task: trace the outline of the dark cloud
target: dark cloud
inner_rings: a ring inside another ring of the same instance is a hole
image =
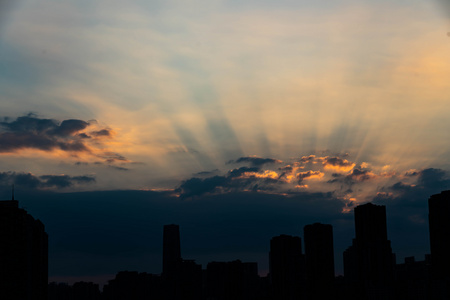
[[[20,187],[31,189],[35,189],[40,187],[42,183],[42,182],[39,178],[35,176],[30,173],[19,173],[17,174],[13,172],[14,173],[6,173],[9,175],[6,182],[4,180],[1,184],[5,183],[9,184],[7,185],[14,184]]]
[[[234,169],[228,172],[228,176],[231,177],[237,177],[241,176],[245,173],[253,172],[259,172],[260,170],[260,168],[256,167],[240,167],[242,168]]]
[[[450,188],[450,180],[448,179],[448,175],[446,171],[442,170],[443,169],[427,168],[429,169],[422,170],[418,178],[418,186],[421,186],[427,189],[440,189],[444,188],[446,189]]]
[[[228,164],[233,163],[250,163],[251,166],[259,166],[259,167],[265,164],[274,163],[281,163],[281,161],[276,159],[271,158],[251,157],[241,157],[236,160],[232,160],[228,162]]]
[[[193,177],[183,182],[175,191],[180,194],[181,198],[188,198],[213,193],[228,193],[230,192],[251,190],[255,191],[259,190],[270,191],[274,190],[273,184],[279,184],[284,183],[278,179],[264,176],[264,172],[257,167],[241,167],[241,168],[230,170],[225,176],[215,176],[204,178]]]
[[[90,132],[91,135],[96,137],[101,136],[111,136],[111,133],[109,129],[102,129],[102,130]]]
[[[356,168],[351,171],[351,173],[346,176],[345,179],[347,182],[352,183],[356,181],[360,182],[369,180],[377,176],[370,171]]]
[[[81,120],[69,119],[71,120],[65,120],[61,122],[59,126],[57,124],[54,130],[54,134],[56,135],[63,136],[69,136],[74,134],[84,129],[90,125],[86,122]]]
[[[95,177],[87,175],[81,176],[57,175],[47,175],[37,176],[30,173],[2,172],[0,172],[0,186],[6,186],[14,184],[21,188],[26,189],[35,189],[56,188],[58,189],[63,188],[70,187],[76,184],[86,184],[96,182]]]
[[[87,122],[82,120],[72,119],[64,120],[61,122],[51,119],[40,118],[31,113],[11,121],[7,118],[0,122],[0,153],[12,153],[24,149],[35,149],[50,152],[56,150],[60,150],[72,153],[86,153],[103,159],[110,163],[118,161],[129,162],[123,155],[110,151],[105,152],[98,143],[102,138],[111,137],[111,130],[106,128],[88,132],[84,132],[91,126],[97,127],[98,123],[94,120]],[[92,139],[95,143],[91,142]]]
[[[428,198],[432,195],[439,193],[450,188],[450,175],[446,170],[431,168],[417,171],[417,178],[415,182],[411,182],[411,178],[406,177],[407,183],[401,180],[388,187],[381,189],[380,193],[374,197],[373,201],[379,203],[387,205],[403,206],[404,207],[420,205],[422,207],[426,207]]]
[[[405,171],[405,176],[409,176],[411,177],[420,175],[420,172],[419,172],[415,170],[411,170],[406,172]]]
[[[42,119],[30,114],[29,115],[20,117],[10,123],[7,119],[0,123],[0,152],[13,152],[22,149],[37,149],[45,151],[51,151],[57,149],[73,152],[89,151],[88,146],[82,141],[88,136],[85,134],[77,134],[89,126],[88,122],[73,119],[65,120],[60,123],[52,119]]]
[[[219,187],[227,186],[229,183],[229,178],[222,176],[214,176],[207,178],[203,179],[194,177],[183,182],[177,190],[181,193],[181,198],[188,198],[194,196],[199,196],[204,194],[213,192]]]
[[[42,180],[41,185],[41,186],[46,187],[50,187],[63,188],[72,186],[75,183],[81,184],[92,183],[96,181],[94,177],[90,176],[76,176],[72,177],[67,175],[45,175],[38,178]]]
[[[391,190],[398,191],[402,191],[402,192],[404,191],[411,190],[413,187],[410,185],[405,184],[401,182],[398,182],[396,183],[390,187]]]

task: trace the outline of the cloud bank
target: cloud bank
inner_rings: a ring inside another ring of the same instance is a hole
[[[95,120],[91,121],[85,121],[77,119],[68,119],[60,122],[56,120],[52,119],[39,118],[33,114],[19,117],[12,121],[6,117],[0,124],[0,154],[6,155],[18,153],[24,150],[39,151],[43,151],[47,153],[61,152],[73,157],[90,157],[110,163],[119,162],[128,162],[127,158],[120,154],[110,150],[104,145],[106,141],[112,138],[114,132],[108,128],[99,128],[98,124]]]
[[[436,169],[410,170],[405,171],[397,170],[390,170],[388,165],[374,165],[364,162],[359,164],[351,160],[351,155],[346,154],[342,157],[338,155],[330,156],[322,156],[310,155],[294,158],[287,162],[274,158],[265,158],[253,156],[243,157],[228,162],[227,164],[238,163],[248,165],[233,169],[221,174],[219,170],[210,176],[197,176],[184,180],[175,191],[183,199],[197,198],[212,195],[241,192],[254,192],[291,197],[301,194],[324,193],[329,193],[344,204],[343,212],[350,212],[355,205],[383,198],[387,195],[391,198],[399,197],[406,191],[419,188],[426,191],[423,196],[444,188],[450,185],[447,179],[448,175],[444,170]]]
[[[87,184],[94,183],[96,182],[96,178],[91,175],[74,176],[64,175],[45,175],[37,176],[33,174],[29,173],[18,172],[0,172],[0,186],[10,186],[13,184],[23,189],[31,190],[34,189],[59,189],[76,186]]]

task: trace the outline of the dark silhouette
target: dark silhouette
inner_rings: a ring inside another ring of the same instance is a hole
[[[433,278],[440,279],[449,278],[450,276],[449,272],[450,268],[450,195],[450,191],[445,191],[441,193],[431,196],[428,201],[429,211],[429,221],[430,243],[430,247],[433,264],[432,273]]]
[[[446,299],[450,298],[450,227],[450,191],[444,191],[439,194],[432,195],[428,200],[429,214],[429,223],[430,241],[431,259],[432,263],[431,268],[431,272],[433,280],[433,290],[435,294],[444,295]]]
[[[302,253],[301,241],[300,237],[296,237],[288,235],[281,235],[271,239],[270,244],[270,252],[269,256],[270,260],[270,275],[272,287],[273,298],[279,300],[286,300],[301,299],[304,294],[305,282],[305,269],[304,256]]]
[[[179,226],[174,224],[169,225],[165,225],[163,233],[163,270],[162,274],[164,278],[172,277],[176,272],[178,266],[182,259],[181,256],[180,235],[179,230]]]
[[[38,220],[36,220],[23,209],[19,208],[18,201],[14,200],[14,192],[13,190],[12,200],[4,201],[0,201],[0,299],[43,300],[47,300],[48,270],[48,238],[43,223]]]
[[[187,299],[200,299],[202,292],[202,269],[201,265],[196,264],[194,260],[183,260],[181,257],[181,252],[179,226],[174,224],[169,225],[165,225],[163,233],[163,262],[162,283],[165,299]]]
[[[415,261],[415,257],[406,257],[403,264],[397,264],[395,267],[395,285],[396,289],[395,300],[416,300],[435,299],[439,299],[439,297],[430,298],[430,270],[431,262],[430,255],[426,255],[424,261]]]
[[[100,300],[101,294],[100,295],[99,285],[91,282],[86,282],[80,281],[82,282],[75,282],[73,286],[73,290],[74,300]]]
[[[390,242],[387,238],[386,211],[386,207],[370,203],[358,206],[354,209],[356,238],[353,240],[353,244],[344,254],[344,272],[344,276],[349,280],[356,297],[360,298],[375,299],[392,299],[392,294],[393,272],[395,262],[395,258],[392,252]]]
[[[355,234],[352,245],[344,253],[344,276],[334,277],[333,230],[332,225],[316,223],[304,226],[305,255],[302,254],[301,237],[283,235],[271,238],[269,255],[270,271],[266,278],[259,278],[257,263],[237,260],[229,262],[209,262],[205,270],[193,260],[182,259],[179,225],[165,225],[163,231],[163,269],[161,275],[125,271],[119,272],[100,292],[98,284],[87,282],[78,282],[72,285],[57,283],[48,283],[48,238],[43,224],[19,207],[18,201],[14,200],[14,187],[11,200],[0,201],[0,299],[41,300],[233,300],[371,299],[425,300],[450,299],[450,196],[450,191],[444,191],[429,198],[429,215],[431,255],[426,255],[424,261],[416,261],[414,257],[406,257],[404,263],[397,264],[387,236],[386,207],[369,203],[354,208]]]
[[[73,300],[73,287],[66,283],[60,283],[52,282],[48,284],[48,300]]]
[[[107,285],[104,286],[103,291],[103,300],[133,300],[156,299],[164,299],[161,287],[161,276],[145,273],[132,272],[126,271],[122,271],[117,274],[115,278],[109,281]]]
[[[207,286],[206,297],[209,300],[250,300],[257,299],[259,292],[259,280],[256,263],[244,263],[239,260],[229,262],[212,262],[208,263],[206,271],[206,288]]]
[[[331,225],[316,223],[311,225],[305,225],[304,230],[305,256],[307,285],[307,291],[308,299],[331,299],[334,295],[334,279],[335,275],[333,241],[333,230]]]

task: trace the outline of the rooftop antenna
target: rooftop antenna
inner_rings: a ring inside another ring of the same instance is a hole
[[[12,199],[14,202],[14,183],[12,186]]]

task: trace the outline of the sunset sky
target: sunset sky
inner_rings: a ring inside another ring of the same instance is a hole
[[[240,259],[246,261],[258,261],[261,274],[267,273],[269,238],[282,233],[303,236],[303,226],[313,222],[331,223],[335,231],[336,271],[342,274],[342,252],[354,238],[353,206],[371,201],[387,206],[389,237],[398,262],[414,254],[419,261],[429,252],[427,197],[450,187],[450,1],[409,0],[326,0],[322,1],[264,0],[168,0],[164,1],[0,0],[0,199],[10,199],[11,185],[15,183],[16,197],[29,213],[43,221],[49,234],[49,279],[106,278],[124,269],[161,273],[162,225],[171,223],[180,224],[183,257],[194,259],[205,267],[208,261]]]

